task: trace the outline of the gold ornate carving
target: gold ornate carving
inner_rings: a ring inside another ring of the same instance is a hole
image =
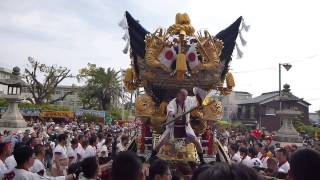
[[[203,107],[204,118],[202,119],[210,121],[215,120],[217,120],[221,118],[223,111],[222,107],[222,103],[219,101],[216,100],[214,101],[210,104],[206,106]]]
[[[166,121],[166,110],[168,103],[166,101],[162,101],[159,106],[160,107],[156,108],[155,113],[151,118],[151,124],[153,128],[153,130],[159,133],[160,133],[161,129],[161,125]]]
[[[140,83],[140,82],[137,78],[133,69],[132,68],[128,68],[125,73],[124,82],[124,84],[126,88],[128,91],[132,91],[138,88]]]
[[[232,91],[235,86],[234,78],[233,77],[232,73],[228,72],[226,75],[226,79],[225,77],[227,87],[220,87],[221,94],[224,95],[229,95]]]
[[[193,35],[195,31],[192,25],[189,17],[187,13],[177,13],[176,16],[176,20],[175,24],[171,25],[168,30],[168,33],[172,35],[176,35],[180,34],[181,31],[183,31],[187,34],[186,35],[192,36]]]
[[[197,34],[199,35],[198,41],[199,41],[198,47],[197,47],[199,51],[203,58],[202,67],[202,69],[211,69],[211,70],[215,69],[219,67],[220,55],[222,51],[223,47],[223,42],[220,40],[211,36],[206,30],[204,33],[204,37],[201,33]]]
[[[150,34],[152,33],[147,34],[145,38],[146,48],[145,59],[147,64],[151,67],[160,67],[161,65],[160,61],[159,61],[158,57],[160,53],[165,46],[165,38],[161,29],[159,29],[154,32],[156,33]]]
[[[151,96],[145,95],[141,95],[143,96],[139,96],[136,100],[136,116],[141,117],[151,117],[155,112],[154,107],[154,103]]]

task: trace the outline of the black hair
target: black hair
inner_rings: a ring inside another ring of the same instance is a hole
[[[197,180],[209,180],[213,179],[224,180],[259,180],[258,176],[254,170],[241,164],[235,164],[229,165],[226,163],[216,163],[216,164],[211,167],[210,167],[200,174]]]
[[[277,150],[277,152],[281,152],[286,158],[287,160],[289,158],[289,154],[287,150],[285,148],[281,148]]]
[[[33,154],[33,151],[31,147],[29,146],[20,146],[19,148],[15,148],[13,154],[17,164],[17,167],[20,167],[25,163],[31,158],[32,158]]]
[[[250,158],[255,158],[258,154],[257,150],[255,150],[257,149],[253,147],[249,147],[248,150],[248,154],[251,154],[252,157]]]
[[[78,136],[78,140],[82,139],[82,138],[85,136],[81,134],[79,135]]]
[[[67,140],[67,136],[68,137],[64,132],[63,134],[61,134],[57,136],[57,140],[59,143],[65,140]]]
[[[239,150],[240,153],[243,153],[248,154],[248,149],[244,147],[240,147]]]
[[[100,134],[99,132],[98,137],[100,139],[104,138],[104,136],[101,132]]]
[[[205,165],[200,165],[193,173],[191,180],[197,180],[200,174],[211,167],[213,166],[209,164],[203,164]]]
[[[292,175],[293,179],[294,180],[302,180],[307,179],[309,180],[318,178],[320,163],[320,154],[319,152],[312,149],[301,149],[292,154],[289,161],[290,167],[290,174]]]
[[[70,143],[73,145],[76,144],[78,144],[78,139],[77,138],[73,138]]]
[[[97,136],[96,135],[92,135],[89,139],[89,145],[93,145],[97,140]]]
[[[230,144],[230,149],[235,152],[237,152],[239,150],[239,146],[236,144]]]
[[[167,162],[159,159],[157,160],[155,160],[151,165],[149,171],[149,180],[154,180],[155,176],[158,175],[163,176],[168,171],[169,167]]]
[[[258,142],[260,143],[257,143],[257,146],[261,148],[263,147],[262,143]]]
[[[138,178],[141,172],[142,168],[142,164],[140,160],[137,156],[137,155],[132,152],[120,152],[115,158],[112,164],[112,168],[111,173],[112,180],[128,180],[126,179],[134,180],[138,180]]]
[[[82,161],[81,166],[83,174],[83,176],[89,179],[94,178],[94,177],[97,173],[98,169],[98,163],[96,157],[88,157],[86,158]]]
[[[183,175],[180,171],[176,170],[177,171],[174,171],[172,175],[172,179],[170,180],[183,180]]]
[[[34,153],[36,156],[40,154],[44,148],[44,146],[40,144],[36,144],[38,145],[35,145],[33,151],[34,149]]]

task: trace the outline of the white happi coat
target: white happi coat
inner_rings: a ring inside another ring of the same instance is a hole
[[[167,121],[173,120],[168,117],[170,112],[171,113],[176,117],[183,113],[184,112],[188,111],[198,105],[198,101],[196,97],[197,96],[187,96],[184,103],[184,110],[179,106],[177,106],[176,102],[176,98],[172,99],[167,106]],[[166,125],[166,129],[165,131],[162,135],[160,141],[165,140],[165,141],[174,139],[174,123],[173,123]],[[187,137],[195,138],[196,137],[194,132],[190,124],[190,113],[189,113],[187,114],[186,115],[186,131]]]

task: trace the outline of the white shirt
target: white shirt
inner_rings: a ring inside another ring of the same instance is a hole
[[[91,157],[95,157],[97,155],[96,148],[90,145],[88,145],[85,150],[84,154],[84,158]]]
[[[77,162],[77,154],[74,149],[71,148],[73,147],[68,147],[67,150],[68,158],[73,160],[69,163],[71,164]]]
[[[8,172],[8,169],[5,163],[0,159],[0,173],[2,174]]]
[[[99,157],[108,157],[108,147],[105,145],[104,144],[101,148],[99,153],[98,154]],[[104,151],[104,155],[103,153]]]
[[[15,175],[13,179],[11,180],[65,180],[65,177],[63,176],[53,177],[45,176],[41,176],[35,173],[33,173],[29,171],[22,169],[16,169],[16,167],[13,171]]]
[[[102,150],[101,149],[105,142],[105,139],[103,139],[103,140],[97,143],[97,151],[98,153]]]
[[[236,164],[241,162],[241,158],[239,154],[235,153],[231,158],[231,162],[233,163],[237,163]]]
[[[260,158],[262,157],[262,153],[260,151],[257,156],[257,158],[261,159]]]
[[[79,143],[78,142],[78,146],[75,150],[75,151],[78,156],[79,154],[81,158],[80,159],[81,161],[84,157],[84,154],[85,152],[81,144]]]
[[[250,167],[255,167],[262,168],[263,165],[260,159],[258,158],[252,158],[251,160],[251,164],[252,166]]]
[[[241,160],[241,164],[243,164],[249,167],[252,167],[252,162],[250,157],[248,156],[247,156]]]
[[[34,162],[33,166],[30,168],[30,171],[34,173],[37,173],[41,171],[42,169],[44,172],[43,176],[46,176],[46,169],[43,163],[39,159],[35,159]]]
[[[288,173],[288,172],[290,169],[290,165],[288,161],[286,163],[282,164],[279,168],[279,172],[283,172]]]
[[[8,173],[8,171],[7,167],[5,163],[3,163],[3,162],[0,158],[0,178],[1,180],[4,176],[4,174]]]
[[[53,151],[53,159],[55,159],[55,153],[60,153],[61,155],[60,154],[61,159],[67,159],[68,158],[67,153],[66,147],[64,147],[59,144],[58,144]]]
[[[16,161],[13,155],[10,156],[5,159],[5,164],[7,165],[8,171],[12,171],[17,165]]]
[[[267,160],[270,158],[267,156],[265,157],[261,157],[260,159],[262,163],[262,167],[265,168],[267,168]]]

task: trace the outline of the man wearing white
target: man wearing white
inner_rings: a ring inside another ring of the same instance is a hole
[[[202,163],[204,162],[203,155],[203,151],[202,147],[193,130],[190,124],[190,113],[187,113],[179,119],[173,123],[167,125],[165,131],[162,135],[151,156],[155,156],[160,149],[162,145],[163,145],[169,141],[174,139],[176,137],[186,137],[186,140],[193,143],[196,147],[199,157],[199,158]],[[170,101],[167,107],[167,120],[171,120],[180,115],[188,111],[202,103],[202,101],[199,88],[194,88],[193,91],[196,96],[188,96],[188,91],[184,89],[180,89],[177,95],[177,97]]]
[[[276,157],[279,162],[278,166],[279,168],[279,172],[281,172],[288,173],[290,169],[290,165],[288,161],[288,151],[284,148],[280,148],[276,153]]]
[[[66,171],[68,166],[68,160],[66,144],[67,144],[67,138],[68,138],[66,134],[61,134],[57,136],[58,144],[53,151],[53,162],[52,173],[55,177],[56,176],[66,175]],[[59,165],[54,162],[59,162],[59,164],[61,167],[61,168],[56,165]]]

